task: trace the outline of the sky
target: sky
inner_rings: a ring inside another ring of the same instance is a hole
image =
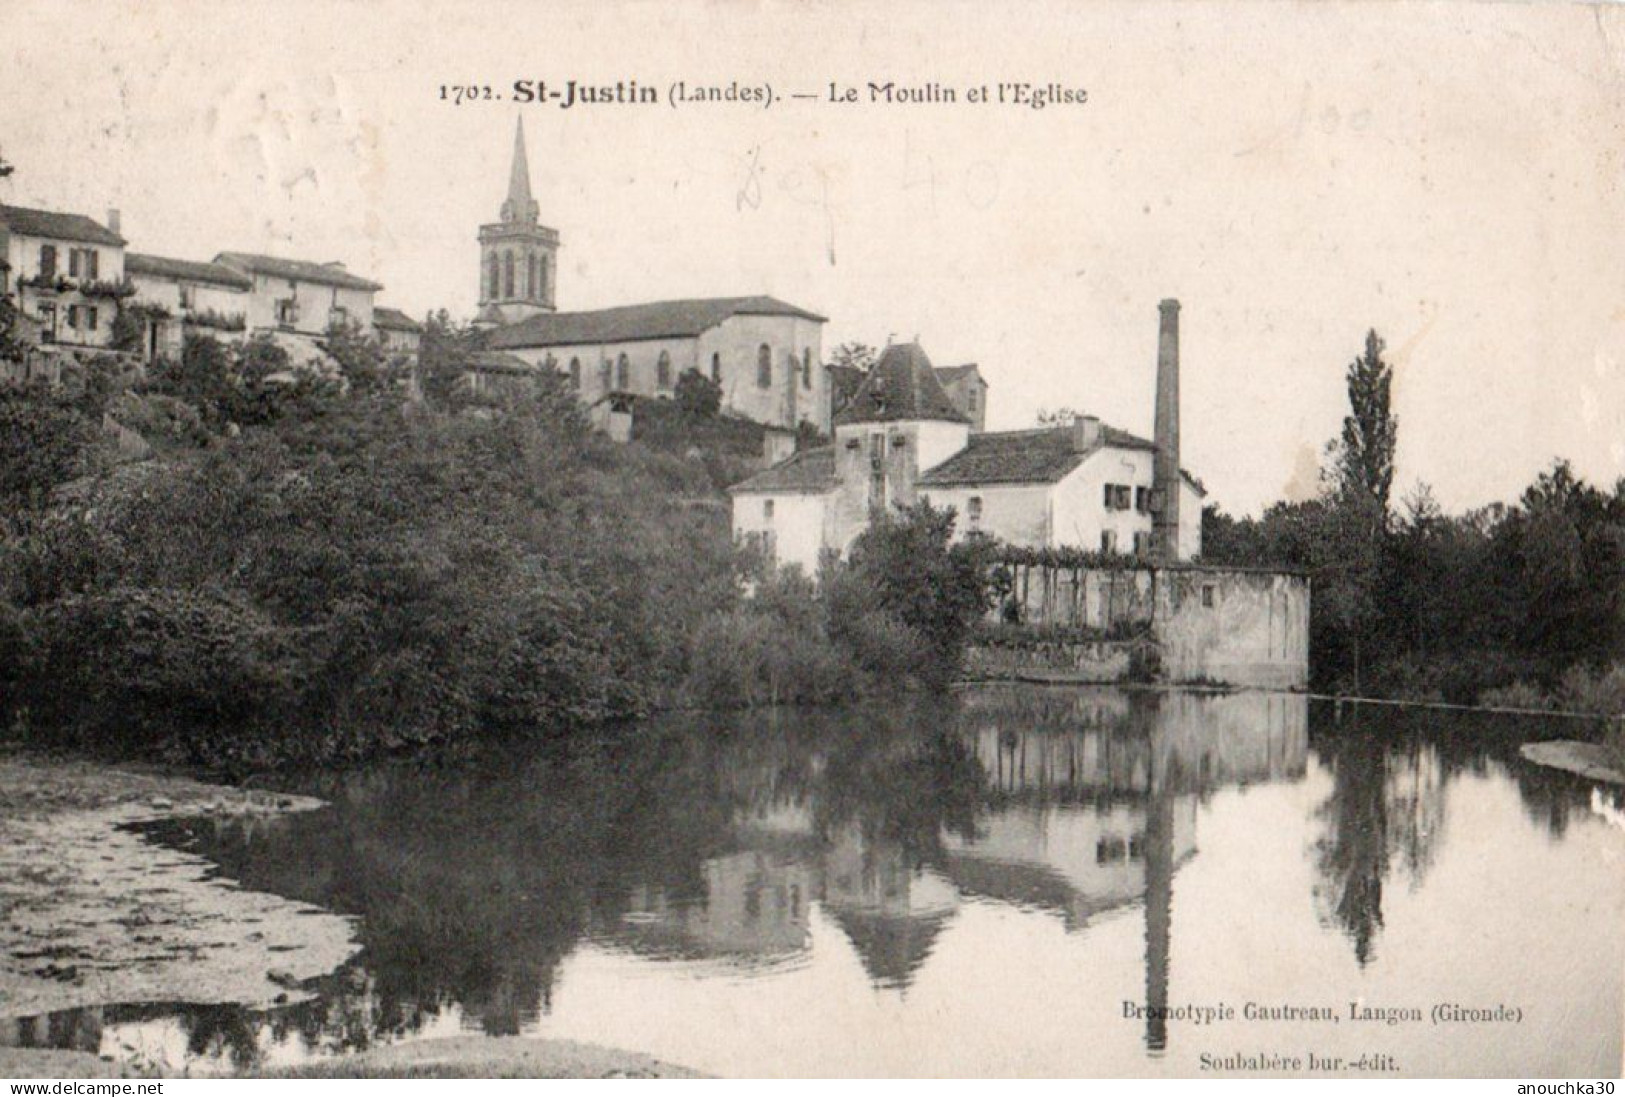
[[[1558,455],[1603,486],[1625,475],[1625,79],[1625,14],[1617,7],[1467,3],[686,3],[148,3],[126,4],[0,2],[0,156],[17,170],[0,184],[0,201],[92,214],[118,207],[131,249],[190,259],[238,249],[344,263],[387,286],[378,300],[416,315],[441,307],[470,318],[478,291],[477,226],[498,216],[516,119],[523,119],[542,220],[561,232],[558,305],[567,310],[679,297],[768,293],[828,316],[824,345],[917,338],[937,365],[977,361],[990,384],[989,428],[1029,427],[1040,410],[1067,406],[1141,434],[1151,432],[1158,301],[1182,301],[1182,460],[1231,514],[1312,493],[1322,449],[1346,414],[1343,372],[1372,327],[1387,340],[1400,433],[1396,495],[1424,480],[1451,511],[1512,498]],[[633,81],[660,91],[660,106],[516,104],[514,80],[598,85]],[[966,102],[966,90],[1004,81],[1087,89],[1087,102],[1043,108]],[[666,104],[672,81],[771,87],[774,103]],[[957,103],[868,103],[868,83],[955,88]],[[458,105],[440,98],[447,84],[489,85],[497,98]],[[825,102],[831,84],[859,88],[859,104]]]

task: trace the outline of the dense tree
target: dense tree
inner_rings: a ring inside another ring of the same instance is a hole
[[[851,341],[839,345],[831,352],[830,365],[845,368],[853,368],[866,372],[873,367],[878,359],[878,354],[872,346],[861,342]]]
[[[1338,489],[1343,492],[1360,493],[1374,501],[1378,510],[1386,517],[1393,477],[1398,425],[1391,408],[1392,368],[1381,357],[1386,344],[1372,329],[1366,336],[1364,352],[1348,366],[1345,377],[1351,412],[1345,417],[1340,438],[1336,446],[1334,472]]]
[[[675,387],[675,399],[679,408],[689,420],[713,419],[720,411],[722,394],[721,385],[707,377],[696,369],[691,368],[680,374]]]

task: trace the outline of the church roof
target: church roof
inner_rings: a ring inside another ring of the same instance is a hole
[[[505,222],[535,223],[539,215],[539,206],[533,199],[530,187],[529,170],[522,122],[520,118],[516,123],[515,139],[510,171],[510,178],[507,197],[501,208],[500,218]]]
[[[8,205],[0,205],[0,223],[16,234],[113,246],[123,246],[126,242],[121,236],[87,216]]]
[[[916,342],[888,346],[845,407],[834,418],[834,426],[866,422],[885,422],[907,420],[936,420],[961,423],[968,422],[948,396],[923,349]]]
[[[665,338],[694,337],[736,315],[790,316],[824,323],[826,318],[769,296],[688,299],[645,303],[592,311],[543,313],[493,331],[489,345],[496,348],[522,348],[624,342]]]
[[[144,276],[181,281],[201,282],[245,290],[252,288],[252,281],[241,272],[223,264],[184,260],[131,252],[125,255],[125,273],[135,276]]]
[[[918,482],[921,487],[997,483],[1050,483],[1058,481],[1075,469],[1096,449],[1106,446],[1127,449],[1155,451],[1153,442],[1102,423],[1100,444],[1082,453],[1075,448],[1073,427],[1069,425],[1027,430],[972,434],[964,449],[920,477]]]
[[[820,494],[835,488],[837,482],[835,468],[835,452],[832,446],[799,451],[783,461],[729,488],[729,493],[788,492]]]
[[[311,261],[287,259],[254,253],[222,252],[216,256],[214,262],[252,273],[262,274],[272,277],[372,292],[383,290],[383,286],[350,273],[337,262],[322,263]]]

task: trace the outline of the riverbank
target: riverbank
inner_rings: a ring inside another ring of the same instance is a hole
[[[214,876],[214,864],[197,855],[152,847],[131,826],[176,815],[207,816],[224,822],[265,820],[321,806],[312,798],[234,789],[153,772],[11,753],[0,755],[0,969],[0,1022],[20,1029],[27,1019],[73,1008],[112,1004],[170,1002],[271,1004],[309,997],[300,984],[335,969],[358,950],[350,921],[310,905],[246,890]]]
[[[1555,740],[1525,744],[1520,750],[1524,757],[1537,764],[1574,773],[1589,779],[1625,786],[1625,764],[1618,753],[1600,744],[1579,741]]]

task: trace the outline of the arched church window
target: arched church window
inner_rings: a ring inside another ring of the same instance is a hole
[[[525,291],[525,298],[533,300],[538,297],[537,268],[537,257],[532,253],[527,256]]]
[[[550,278],[550,267],[549,258],[543,254],[539,259],[539,275],[536,298],[544,302],[550,301],[552,296],[549,282]]]
[[[720,384],[721,380],[721,364],[720,353],[714,352],[711,359],[711,377],[713,381]]]
[[[616,382],[618,389],[625,391],[629,390],[630,386],[629,357],[624,352],[618,355],[616,366]]]
[[[512,252],[507,252],[504,256],[504,296],[510,298],[515,297],[515,271],[514,256]]]
[[[759,345],[758,354],[758,385],[762,388],[770,388],[772,383],[771,349],[766,343]]]
[[[580,391],[582,380],[582,370],[580,361],[578,357],[572,357],[569,367],[570,382],[573,389]]]
[[[663,390],[671,385],[671,363],[669,353],[663,349],[659,355],[657,362],[657,386]]]
[[[602,390],[606,393],[610,391],[612,387],[612,363],[606,358],[601,362],[600,369],[600,385]]]
[[[500,277],[499,258],[496,252],[492,252],[489,257],[488,266],[488,284],[487,299],[494,299],[500,296]]]

